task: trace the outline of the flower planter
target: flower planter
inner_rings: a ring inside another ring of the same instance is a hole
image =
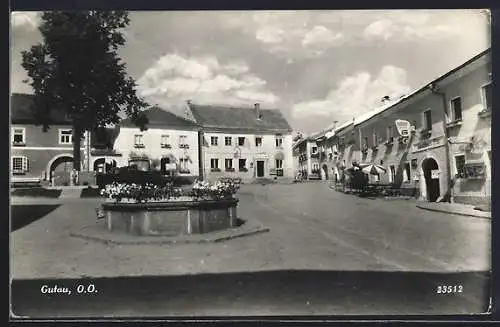
[[[102,205],[108,231],[143,236],[161,235],[168,236],[199,234],[236,227],[237,223],[237,199],[207,200],[199,200],[184,196],[165,200],[159,200],[153,201],[149,200],[145,203],[138,203],[134,200],[123,199],[119,202],[107,202]]]

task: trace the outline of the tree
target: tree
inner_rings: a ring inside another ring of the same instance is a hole
[[[45,131],[50,127],[53,111],[61,111],[73,124],[73,147],[74,169],[80,170],[80,153],[81,141],[85,131],[93,131],[108,124],[117,124],[120,120],[119,112],[123,112],[143,131],[148,121],[141,109],[148,106],[142,98],[138,97],[135,90],[136,84],[132,77],[127,76],[126,67],[117,54],[118,49],[126,43],[122,31],[130,22],[127,11],[89,11],[71,12],[53,11],[42,13],[39,28],[43,41],[32,46],[29,51],[22,51],[22,66],[27,72],[29,79],[24,82],[31,85],[34,91],[34,98],[32,109],[37,125],[41,125]]]

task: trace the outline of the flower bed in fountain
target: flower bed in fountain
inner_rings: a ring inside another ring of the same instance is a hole
[[[238,222],[237,215],[237,200],[232,196],[238,191],[238,186],[231,182],[220,182],[212,183],[204,181],[195,181],[190,191],[185,191],[170,184],[163,186],[148,184],[134,184],[116,183],[106,186],[100,193],[108,198],[102,207],[108,230],[146,236],[157,235],[170,236],[205,233],[213,231],[236,227]]]

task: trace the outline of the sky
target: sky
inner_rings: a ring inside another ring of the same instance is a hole
[[[295,130],[306,134],[318,132],[336,122],[342,123],[380,106],[380,99],[387,95],[394,99],[411,92],[466,61],[490,46],[489,14],[483,10],[342,10],[330,11],[250,11],[130,12],[130,25],[123,31],[128,42],[118,52],[126,65],[128,74],[136,80],[138,93],[149,103],[181,115],[183,105],[187,100],[202,104],[217,104],[252,107],[257,101],[263,108],[280,109]],[[22,81],[28,77],[20,64],[22,51],[41,41],[41,36],[37,28],[40,20],[38,12],[13,12],[11,18],[11,92],[33,93],[30,86]]]

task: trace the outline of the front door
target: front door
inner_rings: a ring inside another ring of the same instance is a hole
[[[258,161],[256,162],[257,166],[257,177],[264,177],[264,161]]]

